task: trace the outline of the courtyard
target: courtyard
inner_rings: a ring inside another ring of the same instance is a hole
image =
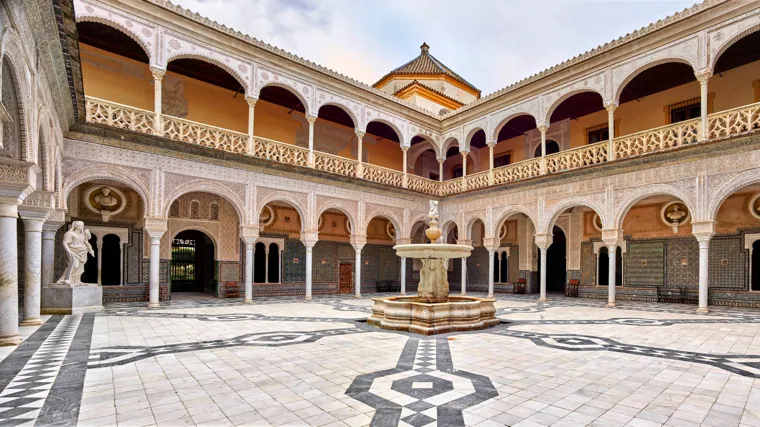
[[[39,425],[132,426],[155,425],[426,426],[430,425],[593,426],[760,426],[760,310],[713,307],[708,315],[696,315],[693,305],[622,302],[610,309],[604,301],[550,296],[548,303],[539,303],[536,295],[497,295],[497,315],[503,323],[486,331],[425,337],[376,329],[366,325],[374,294],[361,299],[334,295],[317,297],[309,303],[295,297],[260,298],[248,305],[239,300],[190,297],[163,303],[159,309],[147,309],[144,303],[110,303],[98,314],[46,317],[42,326],[20,328],[25,341],[18,348],[4,347],[0,356],[0,425]]]

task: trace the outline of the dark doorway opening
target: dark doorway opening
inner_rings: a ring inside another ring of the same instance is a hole
[[[268,283],[280,283],[280,260],[279,256],[280,254],[279,249],[277,244],[273,243],[269,244],[268,271]]]
[[[266,245],[261,242],[255,244],[254,263],[254,283],[266,283]]]
[[[508,276],[508,258],[506,252],[503,252],[501,255],[500,266],[501,264],[501,273],[500,282],[502,283],[506,283],[509,281]]]
[[[82,283],[88,283],[93,284],[98,283],[98,254],[99,256],[98,245],[99,243],[96,236],[92,235],[89,240],[89,242],[93,250],[94,255],[88,254],[83,274],[82,273],[81,279]]]
[[[760,291],[760,241],[754,241],[752,248],[751,271],[752,271],[751,284],[751,291]]]
[[[102,247],[100,254],[102,258],[101,265],[101,282],[103,286],[112,286],[121,284],[121,258],[120,238],[113,234],[109,234],[103,237]]]
[[[546,140],[546,155],[554,154],[559,152],[560,150],[559,146],[557,142],[553,140]],[[540,143],[536,149],[534,153],[535,158],[541,157],[542,152]]]
[[[566,279],[566,240],[564,232],[560,228],[555,226],[553,229],[553,243],[547,250],[546,282],[547,292],[563,292]]]
[[[598,273],[597,282],[599,286],[609,286],[609,255],[607,246],[599,249],[598,268]],[[615,286],[622,286],[622,249],[618,246],[616,250],[616,271]]]
[[[176,235],[172,242],[171,287],[171,292],[213,292],[216,288],[214,261],[214,244],[206,234],[195,230],[187,230]]]

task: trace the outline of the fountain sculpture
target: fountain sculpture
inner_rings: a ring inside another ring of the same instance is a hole
[[[410,244],[393,246],[398,256],[421,260],[420,279],[417,296],[398,296],[373,298],[372,316],[368,320],[369,324],[385,329],[405,331],[427,335],[458,331],[481,330],[501,323],[495,316],[494,299],[463,296],[450,296],[447,275],[447,265],[449,259],[470,257],[473,246],[437,243],[442,233],[438,225],[438,201],[430,201],[430,207],[428,227],[426,234],[431,244]]]

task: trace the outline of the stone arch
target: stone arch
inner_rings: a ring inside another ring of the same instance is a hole
[[[678,199],[686,205],[693,222],[695,220],[696,210],[692,198],[688,194],[669,184],[653,184],[637,188],[630,192],[618,205],[617,210],[614,214],[614,222],[608,225],[609,228],[621,229],[623,221],[629,210],[638,202],[646,198],[653,196],[670,196]]]
[[[449,137],[444,143],[440,151],[441,155],[445,156],[449,148],[455,144],[459,147],[461,152],[461,146],[458,139],[455,137]]]
[[[359,120],[356,116],[350,109],[349,107],[339,102],[335,101],[330,101],[322,104],[318,106],[316,113],[319,114],[319,110],[325,106],[333,106],[339,108],[345,112],[349,116],[353,122],[355,128],[359,129]]]
[[[525,215],[529,219],[536,230],[538,230],[537,221],[533,213],[527,209],[521,206],[511,206],[503,212],[498,215],[494,222],[495,228],[493,231],[493,236],[498,237],[499,235],[499,230],[503,224],[505,222],[514,215],[521,214]]]
[[[551,117],[553,113],[556,109],[560,105],[566,100],[575,95],[581,93],[590,92],[599,94],[603,103],[605,98],[604,93],[595,88],[591,87],[583,87],[585,88],[575,89],[571,90],[565,93],[552,103],[550,107],[548,108],[544,117],[543,123],[548,126],[551,122]],[[542,124],[537,121],[537,125],[539,126]]]
[[[49,113],[45,107],[41,106],[38,113],[37,129],[39,129],[37,137],[37,150],[42,150],[42,165],[38,165],[42,171],[43,175],[43,189],[49,191],[53,188],[53,164],[51,161],[51,154],[54,147],[54,135],[53,130],[50,125],[52,125]]]
[[[180,185],[176,188],[172,189],[165,199],[164,205],[161,211],[162,217],[167,218],[172,204],[172,203],[180,197],[185,194],[193,192],[204,192],[214,194],[223,198],[233,206],[238,216],[239,224],[245,224],[244,204],[234,192],[222,184],[216,182],[203,179],[197,179]]]
[[[32,111],[32,107],[30,80],[29,72],[26,66],[25,57],[20,37],[13,28],[7,28],[3,33],[2,42],[0,45],[0,77],[2,77],[2,63],[7,60],[12,74],[12,78],[17,100],[18,100],[20,125],[20,158],[25,161],[35,162],[33,146],[30,114]],[[2,87],[0,84],[0,100],[2,93]]]
[[[452,229],[452,227],[456,227],[458,232],[459,229],[458,224],[453,220],[449,220],[445,222],[444,222],[442,226],[440,227],[442,231],[442,235],[444,243],[446,243],[447,238]]]
[[[404,230],[402,226],[403,222],[392,212],[388,210],[384,209],[377,209],[367,214],[366,219],[364,226],[365,234],[371,220],[377,217],[381,217],[386,219],[391,222],[396,232],[396,239],[399,239],[406,234],[406,230]]]
[[[312,115],[309,101],[294,87],[283,81],[278,82],[269,82],[265,84],[261,87],[257,89],[256,94],[256,98],[259,98],[262,90],[268,87],[278,87],[286,90],[290,92],[299,99],[304,107],[306,117]],[[352,116],[353,119],[356,116]]]
[[[738,33],[732,37],[726,40],[710,58],[710,62],[708,66],[709,71],[712,73],[718,61],[722,55],[727,50],[734,44],[743,38],[755,32],[760,31],[760,23],[749,27]]]
[[[610,228],[609,220],[604,207],[586,198],[578,196],[574,196],[564,200],[551,208],[545,215],[546,222],[536,229],[538,234],[551,234],[550,232],[556,224],[557,219],[567,210],[576,207],[585,207],[593,210],[601,218],[604,230]]]
[[[424,150],[420,150],[420,154],[425,151],[431,148],[433,149],[435,153],[437,158],[440,158],[441,154],[440,147],[432,140],[429,137],[422,134],[414,134],[410,140],[418,136],[424,139],[424,143],[422,141],[423,147],[427,147],[429,144],[429,148],[425,148]],[[415,145],[420,145],[419,143]]]
[[[153,64],[155,60],[152,49],[150,47],[145,41],[140,38],[140,36],[129,28],[115,21],[98,16],[90,14],[83,10],[83,14],[77,13],[76,20],[77,23],[84,22],[91,22],[105,25],[115,29],[132,39],[141,47],[148,57],[151,64]]]
[[[197,231],[205,234],[212,242],[214,246],[214,260],[219,261],[221,257],[221,252],[219,244],[213,232],[204,227],[200,224],[192,224],[190,225],[186,225],[173,232],[173,234],[169,240],[169,244],[171,247],[171,242],[176,236],[182,232],[187,231]]]
[[[464,146],[468,149],[470,148],[471,144],[471,140],[475,134],[476,133],[481,130],[485,133],[487,138],[488,133],[487,133],[486,129],[480,126],[474,126],[467,134],[464,140],[465,141]],[[460,153],[462,150],[463,146],[460,145]]]
[[[677,57],[671,57],[667,58],[664,58],[652,61],[638,67],[627,75],[614,90],[613,95],[613,100],[615,104],[618,104],[622,92],[625,88],[632,80],[643,72],[662,64],[673,63],[679,63],[687,65],[694,71],[694,66],[688,59]]]
[[[369,123],[376,122],[384,124],[390,127],[396,134],[399,140],[399,144],[403,146],[405,141],[403,137],[403,132],[395,125],[391,122],[387,120],[380,118],[373,118],[367,122],[364,126],[365,133]]]
[[[143,213],[146,218],[151,211],[150,200],[150,190],[140,181],[139,177],[135,175],[130,171],[117,166],[104,167],[96,164],[79,170],[70,175],[62,185],[62,189],[59,196],[59,205],[64,209],[68,209],[67,203],[70,192],[79,185],[86,182],[102,179],[116,181],[129,187],[135,191],[140,195],[143,206]]]
[[[485,216],[480,212],[473,212],[467,220],[464,231],[464,238],[469,241],[473,240],[472,239],[472,228],[476,221],[479,220],[486,226],[487,222]],[[462,233],[460,229],[460,238],[462,237]],[[485,232],[488,232],[487,228]]]
[[[706,218],[698,218],[698,220],[713,221],[716,219],[718,212],[724,201],[733,194],[743,188],[751,185],[760,183],[760,175],[757,170],[749,170],[751,171],[746,171],[732,178],[721,186],[711,198],[709,202]]]
[[[257,215],[253,219],[253,224],[258,225],[258,220],[261,210],[268,204],[272,202],[282,202],[291,205],[298,213],[301,220],[301,231],[307,231],[306,228],[308,223],[308,219],[306,215],[306,209],[297,198],[288,193],[279,191],[267,195],[258,202],[258,211],[254,213]],[[315,219],[314,227],[316,228],[316,221]]]
[[[316,217],[318,221],[322,214],[326,211],[330,209],[338,210],[345,215],[349,220],[351,227],[352,233],[350,234],[355,234],[357,229],[357,222],[355,217],[345,201],[334,200],[330,200],[319,207]]]
[[[246,95],[249,93],[249,85],[245,77],[231,67],[216,59],[198,54],[179,53],[174,55],[169,56],[166,61],[166,67],[168,70],[168,66],[172,61],[180,59],[194,59],[209,63],[210,64],[215,65],[227,72],[239,83],[244,90]]]
[[[57,146],[55,154],[53,184],[53,191],[57,192],[61,195],[63,182],[62,167],[62,160],[63,158],[61,146]]]
[[[517,117],[525,115],[533,117],[537,121],[534,115],[526,111],[520,111],[522,112],[517,112],[509,115],[502,119],[494,128],[492,135],[492,141],[498,142],[498,136],[501,130],[508,122]]]

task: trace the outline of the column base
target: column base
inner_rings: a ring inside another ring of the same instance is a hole
[[[20,326],[37,326],[42,324],[43,323],[41,318],[33,318],[29,319],[25,319],[20,322]]]
[[[402,296],[405,296],[406,294],[406,292],[400,292],[401,297]]]
[[[305,301],[311,301],[312,299],[312,297],[310,296],[306,296],[305,299]]]
[[[252,304],[253,302],[253,300],[251,299],[245,299],[244,302],[246,304]]]
[[[705,314],[709,312],[708,308],[700,307],[695,311],[700,314]]]
[[[160,308],[160,303],[149,303],[148,306],[148,308]]]
[[[538,301],[541,302],[545,302],[548,300],[544,297],[541,298],[540,297]]]
[[[461,292],[460,294],[461,296],[465,296],[468,294],[465,292]]]
[[[487,296],[487,298],[494,298],[494,294],[493,293],[489,293]],[[463,293],[462,295],[464,295]]]
[[[354,298],[358,299],[362,298],[361,294],[356,294],[355,293]]]
[[[608,302],[607,305],[607,307],[616,307],[616,303],[614,302]]]
[[[21,344],[22,340],[20,334],[15,334],[11,335],[5,336],[0,336],[0,346],[17,346]]]

